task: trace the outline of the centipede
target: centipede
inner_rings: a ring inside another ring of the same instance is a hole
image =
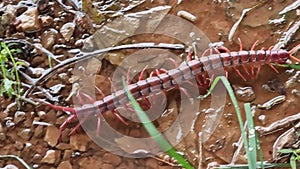
[[[230,68],[234,68],[243,80],[248,80],[240,73],[239,68],[241,67],[246,69],[245,65],[258,65],[257,69],[257,74],[259,74],[260,66],[266,64],[271,66],[276,71],[272,64],[282,64],[286,63],[288,59],[300,63],[300,59],[294,56],[293,55],[300,46],[300,44],[290,50],[281,49],[241,50],[234,52],[230,51],[225,48],[225,52],[218,52],[187,61],[183,62],[176,68],[158,73],[152,73],[152,75],[145,79],[139,79],[136,83],[128,84],[128,90],[131,92],[135,99],[139,99],[147,97],[153,92],[162,91],[160,92],[165,92],[191,80],[196,79],[199,86],[203,86],[207,78],[206,73],[216,69],[224,69],[225,73]],[[85,117],[94,115],[98,117],[99,122],[100,118],[99,114],[110,111],[120,120],[127,125],[127,123],[116,110],[119,107],[126,106],[129,102],[125,89],[121,89],[106,96],[101,100],[97,100],[92,103],[82,105],[78,107],[67,107],[56,105],[43,101],[42,103],[58,111],[66,111],[71,113],[67,120],[59,127],[61,131],[65,128],[68,123],[76,118],[78,114],[84,114]],[[75,127],[74,127],[70,134],[72,134],[80,125],[82,121]],[[253,66],[252,67],[252,71],[248,75],[253,75]]]

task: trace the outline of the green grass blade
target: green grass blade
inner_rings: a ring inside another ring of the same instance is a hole
[[[49,55],[47,55],[48,60],[49,68],[52,68],[51,60],[51,56]]]
[[[260,144],[259,139],[259,135],[257,131],[255,131],[256,135],[255,138],[256,136],[256,146],[258,154],[259,159],[261,162],[260,167],[263,169],[265,168],[263,163],[264,159],[263,161],[263,156]]]
[[[212,92],[215,87],[219,81],[220,80],[222,81],[227,91],[234,106],[238,120],[242,136],[244,141],[244,145],[245,149],[248,149],[248,142],[245,140],[247,140],[246,133],[243,126],[244,126],[242,118],[240,109],[238,105],[238,103],[234,94],[234,92],[229,82],[225,76],[217,76],[213,82],[207,94],[198,97],[199,99],[203,99],[209,96]]]
[[[20,95],[21,91],[21,84],[18,72],[17,65],[14,58],[12,54],[13,53],[13,49],[9,49],[9,47],[3,42],[1,42],[1,46],[3,49],[1,50],[1,54],[4,55],[9,56],[10,59],[13,65],[13,71],[11,71],[15,73],[15,79],[17,87],[17,95]],[[2,69],[2,73],[4,74],[5,70]],[[3,78],[5,78],[4,76]]]
[[[145,113],[141,108],[132,95],[128,89],[128,87],[126,84],[125,79],[126,78],[122,77],[123,85],[127,93],[127,95],[134,109],[137,114],[143,125],[146,129],[147,131],[159,145],[163,151],[164,151],[175,159],[176,159],[178,163],[182,165],[182,167],[186,168],[187,169],[193,169],[195,168],[191,166],[185,158],[176,152],[176,151],[169,143],[160,133],[153,124]]]
[[[233,165],[232,164],[228,165],[221,165],[217,167],[213,168],[216,169],[249,169],[249,166],[246,164],[237,164]],[[265,169],[266,168],[291,168],[291,165],[288,163],[263,163]],[[257,168],[261,168],[259,164],[263,162],[257,162]],[[299,164],[300,163],[296,164],[299,165]]]
[[[300,69],[300,65],[298,64],[273,64],[273,65],[287,68],[298,69],[299,70]]]
[[[293,154],[290,158],[290,164],[292,169],[296,169],[297,168],[296,165],[296,160],[294,155]]]
[[[253,118],[251,110],[250,103],[245,103],[244,106],[245,111],[246,115],[248,131],[248,134],[249,148],[245,150],[248,158],[248,164],[250,169],[255,169],[256,167],[257,159],[256,161],[257,154],[257,150],[256,152],[257,147],[256,142],[257,144],[256,135],[256,131],[255,131]]]

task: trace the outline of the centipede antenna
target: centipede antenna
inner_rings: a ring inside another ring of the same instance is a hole
[[[299,59],[296,57],[292,55],[297,52],[300,48],[300,44],[299,44],[293,48],[289,51],[290,56],[289,56],[291,60],[293,60],[300,63],[300,59]]]
[[[71,107],[66,107],[55,105],[52,104],[46,101],[39,99],[35,99],[36,101],[41,103],[54,109],[54,110],[61,111],[65,111],[69,112],[73,114],[75,114],[75,109]]]
[[[126,84],[129,85],[130,83],[130,73],[132,68],[133,67],[129,66],[128,71],[126,77]]]
[[[97,92],[98,92],[104,99],[105,95],[101,89],[96,86],[94,86]]]
[[[242,43],[240,38],[238,36],[238,39],[240,47],[240,51],[244,50],[243,49]]]

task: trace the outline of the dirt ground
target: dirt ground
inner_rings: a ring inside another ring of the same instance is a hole
[[[140,4],[136,1],[107,1],[101,2],[82,1],[83,9],[78,8],[77,1],[68,0],[12,1],[4,0],[0,5],[0,35],[3,41],[13,41],[21,44],[24,49],[24,55],[18,55],[20,59],[27,62],[30,66],[20,69],[20,75],[24,92],[40,77],[53,67],[62,61],[74,57],[79,49],[86,52],[118,45],[148,42],[174,44],[185,44],[184,49],[178,50],[164,49],[165,53],[155,49],[156,56],[147,56],[147,51],[142,48],[128,49],[106,52],[104,56],[100,56],[59,69],[30,93],[25,92],[28,99],[42,99],[55,105],[70,107],[78,107],[82,103],[90,103],[89,98],[84,96],[82,101],[76,97],[76,88],[87,95],[99,100],[116,90],[122,88],[121,76],[126,76],[128,71],[134,74],[131,84],[137,81],[138,74],[145,66],[144,61],[151,68],[159,66],[168,70],[175,66],[165,58],[172,57],[180,64],[187,57],[189,49],[199,48],[199,52],[209,48],[209,43],[220,42],[231,51],[240,51],[239,38],[241,39],[244,50],[249,50],[258,39],[255,49],[268,48],[278,44],[280,38],[299,21],[299,7],[283,14],[278,14],[295,1],[288,0],[253,1],[249,2],[237,1],[200,0],[190,1],[160,0],[146,1]],[[86,120],[80,128],[77,118],[70,120],[71,113],[57,110],[42,104],[36,106],[23,100],[2,96],[0,100],[0,155],[17,155],[33,168],[46,169],[50,168],[67,169],[158,169],[181,168],[176,161],[166,154],[136,153],[137,149],[128,148],[128,144],[142,144],[147,147],[156,147],[147,142],[131,143],[124,137],[146,138],[150,136],[139,122],[127,120],[128,125],[123,124],[110,110],[102,114],[108,125],[121,134],[111,140],[102,140],[93,133],[97,130],[97,118]],[[159,112],[151,115],[157,128],[163,132],[169,131],[170,138],[178,137],[179,129],[170,128],[177,117],[181,117],[182,130],[186,131],[174,146],[195,168],[204,168],[219,164],[247,164],[247,159],[243,150],[233,157],[239,144],[240,130],[234,108],[224,89],[219,88],[224,95],[204,99],[196,102],[196,109],[192,107],[183,108],[186,103],[182,101],[186,96],[175,89],[166,92],[166,102],[160,100],[162,96],[155,97],[154,102],[164,104]],[[283,158],[274,152],[283,147],[299,148],[298,139],[293,137],[282,141],[283,135],[299,122],[300,72],[294,69],[275,66],[278,73],[271,66],[263,65],[257,77],[248,77],[244,71],[243,66],[239,68],[245,77],[245,82],[232,67],[228,72],[228,78],[235,91],[242,114],[245,120],[243,104],[249,101],[254,107],[254,120],[260,135],[259,139],[265,162],[288,162],[288,157]],[[25,168],[18,160],[9,158],[0,158],[0,168]],[[300,35],[297,27],[283,48],[289,50],[298,45]],[[279,96],[285,96],[285,100],[269,109],[259,107],[269,100]],[[168,24],[156,21],[168,15],[181,16],[182,22]],[[151,33],[151,25],[161,25],[162,30],[167,30],[165,35]],[[242,19],[235,32],[230,33],[234,24],[238,22],[243,11],[252,8]],[[147,21],[139,23],[134,19],[147,15],[154,16]],[[194,27],[201,31],[202,37],[198,39],[193,34]],[[109,136],[110,131],[101,127],[100,132]],[[132,112],[125,118],[136,119],[136,115]],[[69,122],[60,133],[60,126],[67,120]],[[266,132],[270,124],[276,124],[272,131]],[[145,72],[144,77],[148,77],[153,68]],[[199,133],[203,133],[205,142],[201,142]],[[132,29],[143,32],[127,34]],[[118,111],[123,115],[124,107],[119,106]],[[189,39],[183,43],[182,38],[174,39],[181,36]],[[222,106],[213,108],[213,101]],[[206,93],[208,85],[199,92]],[[193,16],[186,14],[178,11],[186,11]],[[215,108],[224,108],[221,113]],[[209,117],[215,115],[214,120],[210,121]],[[104,93],[97,92],[95,86]],[[140,105],[147,107],[145,101]],[[293,55],[299,58],[299,52]],[[40,89],[45,89],[48,96]],[[189,24],[182,25],[183,20]],[[128,56],[135,58],[125,60]],[[83,121],[84,115],[78,119]],[[145,15],[141,11],[148,11]],[[196,53],[200,57],[203,53]]]

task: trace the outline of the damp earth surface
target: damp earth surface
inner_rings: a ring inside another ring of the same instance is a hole
[[[162,169],[181,168],[175,160],[164,152],[154,154],[141,148],[158,146],[142,142],[131,143],[126,136],[137,138],[151,138],[139,121],[135,112],[130,111],[131,107],[120,107],[116,110],[125,117],[126,125],[111,111],[103,112],[103,117],[109,126],[121,134],[117,137],[105,142],[105,146],[111,150],[104,149],[97,143],[101,140],[92,133],[99,132],[109,135],[109,131],[102,128],[98,129],[97,117],[82,120],[85,116],[72,119],[70,112],[58,111],[44,104],[33,105],[40,99],[56,105],[68,107],[79,107],[84,103],[90,103],[94,100],[99,100],[119,89],[123,88],[121,76],[130,77],[129,83],[134,83],[151,75],[158,68],[169,70],[179,65],[190,57],[200,57],[216,50],[204,51],[212,46],[224,46],[231,51],[240,51],[240,38],[243,50],[260,49],[283,48],[289,51],[300,43],[299,22],[299,3],[289,0],[253,1],[249,2],[237,1],[207,0],[197,1],[163,0],[141,1],[104,1],[96,2],[90,0],[78,1],[69,0],[9,1],[5,0],[0,3],[0,37],[3,42],[15,44],[24,51],[14,56],[25,64],[18,69],[23,91],[19,98],[15,97],[10,98],[5,94],[0,97],[1,106],[0,111],[0,168],[25,168],[20,162],[14,159],[1,157],[7,155],[14,155],[22,159],[32,168],[47,169],[51,168],[66,169],[134,169]],[[147,113],[160,132],[168,132],[168,136],[175,139],[174,148],[184,156],[194,168],[212,168],[219,165],[234,164],[247,164],[247,158],[240,142],[241,132],[234,107],[225,89],[220,84],[212,95],[202,100],[185,94],[178,88],[155,94],[151,98],[138,100],[140,104],[146,111],[150,106],[163,107]],[[251,103],[254,122],[259,135],[259,140],[264,160],[272,163],[281,162],[289,163],[289,156],[282,156],[278,151],[283,148],[299,149],[299,139],[297,134],[300,106],[300,70],[265,64],[257,71],[258,65],[246,65],[246,70],[254,69],[254,75],[249,76],[243,67],[238,67],[246,81],[232,68],[227,69],[229,79],[245,121],[244,103]],[[58,65],[82,52],[89,53],[97,50],[127,44],[132,44],[131,48],[109,51],[86,60],[58,69],[48,78],[36,84],[38,79]],[[176,16],[186,24],[161,21],[169,15]],[[206,94],[210,82],[202,81],[198,95]],[[165,48],[152,50],[148,53],[149,43],[165,44]],[[161,28],[169,30],[168,35],[152,33]],[[225,75],[223,69],[219,72],[212,72],[208,78],[213,78],[218,75]],[[181,125],[177,128],[170,128],[179,116]],[[194,35],[194,28],[201,30],[201,38]],[[180,44],[178,49],[174,49],[174,44]],[[295,52],[294,56],[300,58],[299,52]],[[144,43],[141,48],[133,45]],[[186,105],[192,102],[196,108]],[[37,87],[29,92],[34,83]],[[213,107],[213,102],[221,106]],[[141,76],[140,72],[146,67]],[[217,98],[224,96],[223,100]],[[137,147],[127,146],[133,144]],[[59,129],[64,124],[63,130]],[[131,33],[136,31],[141,33]]]

